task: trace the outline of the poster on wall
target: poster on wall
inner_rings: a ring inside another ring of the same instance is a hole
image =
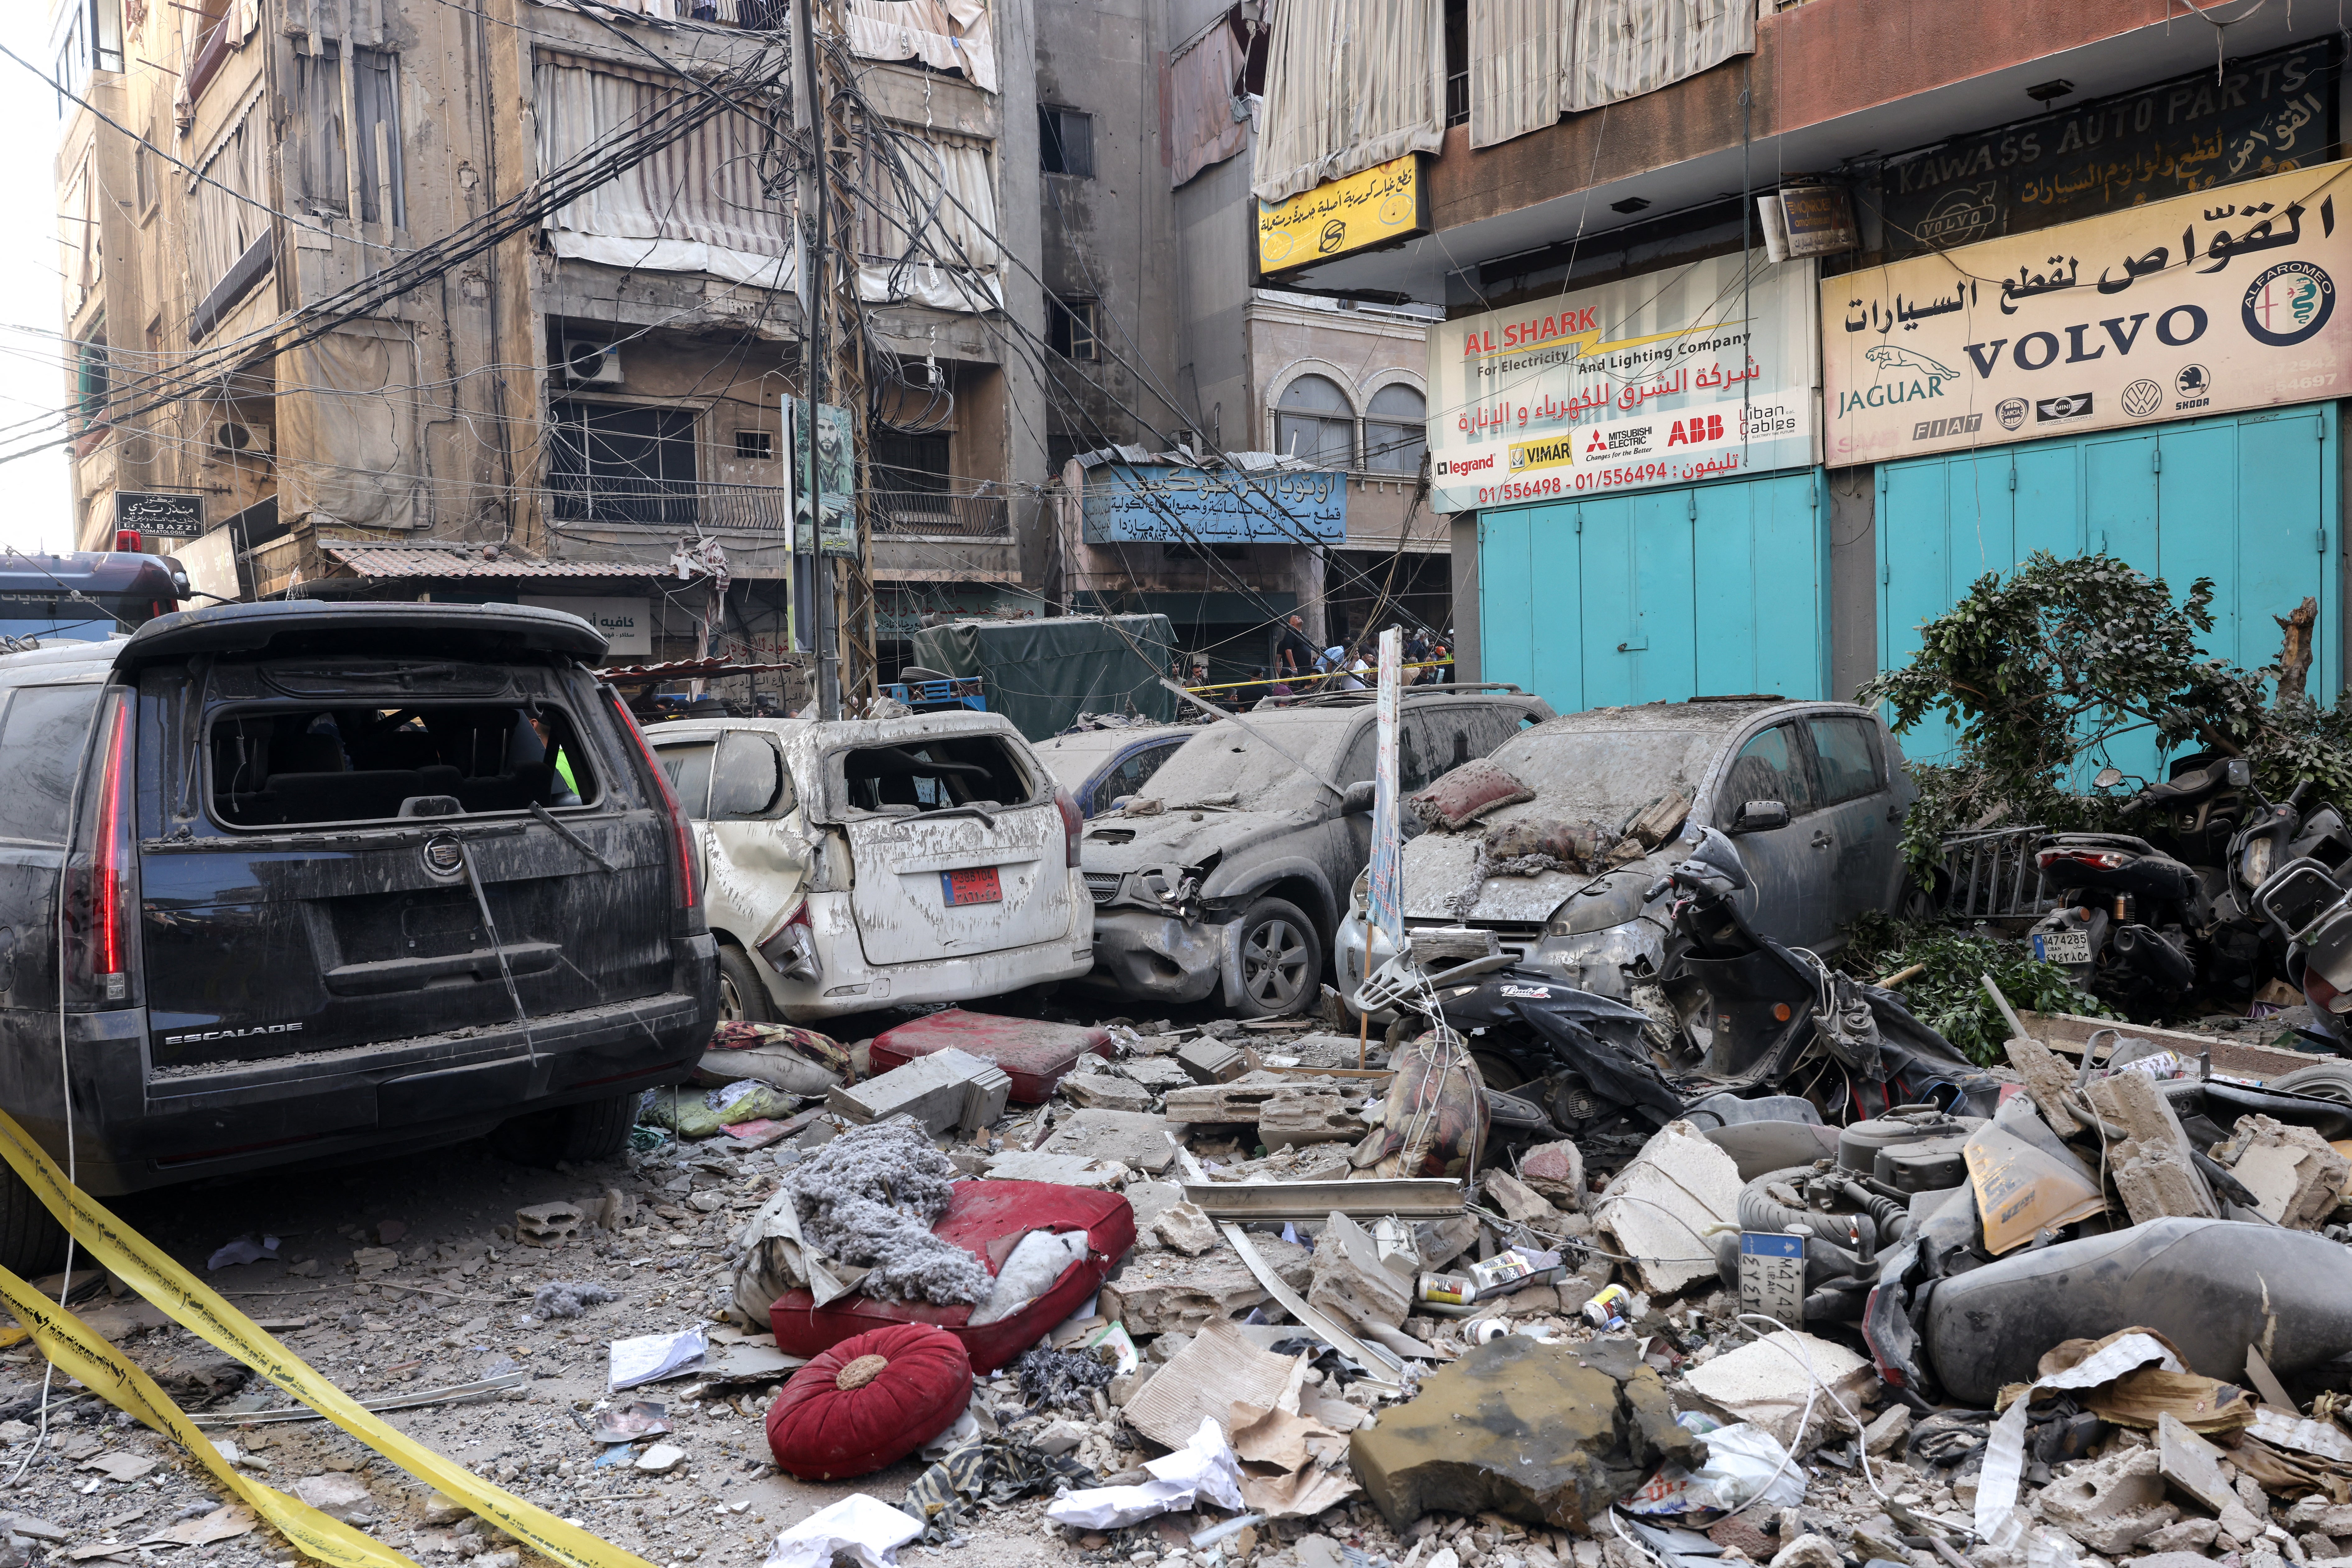
[[[1703,259],[1668,270],[1433,325],[1428,331],[1433,508],[1442,512],[1657,487],[1811,465],[1817,461],[1815,262],[1769,263],[1760,250]]]
[[[854,556],[860,554],[855,508],[856,461],[854,424],[846,408],[831,405],[817,405],[814,455],[819,515],[824,554]],[[795,520],[794,548],[803,554],[813,553],[807,492],[809,486],[803,466],[810,449],[808,404],[787,394],[782,398],[783,426],[788,435],[782,469]]]
[[[2352,350],[2352,316],[2336,309],[2339,282],[2352,273],[2352,163],[2338,163],[2125,209],[2103,216],[1827,279],[1821,284],[1828,463],[1842,466],[2343,395]],[[2339,223],[2337,185],[2348,202]]]

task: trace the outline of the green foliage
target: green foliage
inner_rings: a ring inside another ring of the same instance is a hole
[[[1908,664],[1864,686],[1857,700],[1891,705],[1895,731],[1906,733],[1930,714],[1944,717],[1958,733],[1958,763],[1912,769],[1922,792],[1905,829],[1906,858],[1924,881],[1942,866],[1941,843],[1948,835],[1988,823],[2040,823],[2063,831],[2114,827],[2117,800],[2070,791],[2082,764],[2101,758],[2108,742],[2129,731],[2151,729],[2165,744],[2250,758],[2260,787],[2275,799],[2307,777],[2324,800],[2352,798],[2352,690],[2326,710],[2302,694],[2299,669],[2281,687],[2279,663],[2247,671],[2201,654],[2197,639],[2212,630],[2213,584],[2200,577],[2178,604],[2164,583],[2103,553],[2063,560],[2041,552],[2008,577],[1982,576],[1952,608],[1922,626],[1922,647]]]
[[[2098,1017],[2118,1017],[2102,1001],[2073,985],[2064,968],[2032,959],[2023,944],[1988,931],[1961,932],[1939,924],[1906,924],[1873,910],[1849,927],[1849,942],[1839,966],[1860,979],[1874,980],[1916,963],[1926,965],[1924,972],[1903,984],[1898,993],[1915,1016],[1944,1037],[1961,1055],[1983,1066],[2003,1065],[2009,1027],[1979,978],[1989,973],[2018,1011],[2059,1012]]]

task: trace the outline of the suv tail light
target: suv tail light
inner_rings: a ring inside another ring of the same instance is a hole
[[[821,983],[824,973],[822,960],[815,944],[809,905],[803,898],[775,930],[757,942],[757,951],[775,970],[790,979],[812,984]]]
[[[675,857],[675,873],[678,910],[691,910],[698,901],[690,827],[681,806],[638,724],[616,691],[608,685],[604,689],[609,703],[635,745],[645,771],[670,822]]]
[[[141,531],[125,529],[116,531],[114,538],[114,550],[119,552],[143,552],[143,539]]]
[[[134,803],[128,797],[135,781],[127,757],[132,710],[123,693],[112,693],[105,700],[99,748],[95,759],[96,780],[84,808],[89,826],[82,841],[88,847],[68,909],[68,933],[72,948],[71,974],[82,1000],[105,1005],[132,1001],[135,887]]]
[[[2055,865],[2073,864],[2095,869],[2115,869],[2124,865],[2131,857],[2124,852],[2070,848],[2051,848],[2039,851],[2036,858],[2039,868],[2046,872]]]
[[[1078,868],[1080,865],[1080,841],[1084,827],[1084,818],[1075,801],[1066,788],[1055,786],[1055,801],[1062,818],[1066,840],[1066,861],[1067,868]]]

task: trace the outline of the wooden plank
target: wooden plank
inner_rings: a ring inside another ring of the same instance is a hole
[[[2210,1050],[2213,1072],[2233,1077],[2264,1079],[2330,1058],[2231,1038],[2063,1014],[2050,1015],[2027,1011],[2020,1013],[2020,1020],[2030,1035],[2058,1052],[2080,1058],[2092,1036],[2101,1030],[2117,1030],[2122,1037],[2146,1038],[2192,1058]],[[2099,1051],[2102,1061],[2111,1042],[2103,1040]]]

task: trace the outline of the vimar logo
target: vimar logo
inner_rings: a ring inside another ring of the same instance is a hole
[[[2335,294],[2331,277],[2314,262],[2297,259],[2282,262],[2261,272],[2250,285],[2242,300],[2242,321],[2250,336],[2269,346],[2293,346],[2312,338],[2325,327],[2332,314]]]
[[[1573,439],[1565,437],[1547,440],[1513,444],[1509,450],[1509,468],[1514,473],[1570,464],[1574,461]]]
[[[1887,407],[1941,395],[1958,380],[1958,373],[1909,348],[1890,344],[1877,344],[1864,351],[1863,357],[1876,369],[1877,378],[1867,387],[1840,394],[1839,416],[1843,417],[1858,409]]]

